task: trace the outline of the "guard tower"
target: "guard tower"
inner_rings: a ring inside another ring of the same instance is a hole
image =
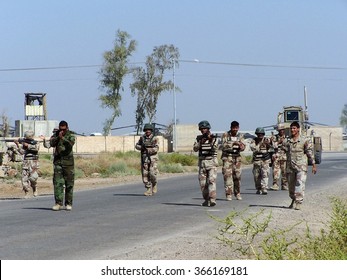
[[[47,120],[46,99],[46,93],[25,93],[25,102],[24,106],[25,114],[25,120]]]

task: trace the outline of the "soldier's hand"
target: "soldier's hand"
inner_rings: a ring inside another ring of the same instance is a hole
[[[316,164],[313,164],[312,167],[312,173],[315,174],[316,174],[317,171]]]

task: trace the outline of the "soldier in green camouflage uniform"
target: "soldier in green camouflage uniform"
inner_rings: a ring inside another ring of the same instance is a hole
[[[158,184],[157,180],[158,170],[158,158],[159,142],[158,137],[154,136],[153,126],[148,123],[144,125],[143,131],[146,132],[141,136],[139,140],[135,146],[136,149],[141,151],[141,163],[142,179],[145,186],[146,190],[144,194],[146,196],[151,196],[157,193],[158,189],[157,184]]]
[[[54,148],[54,157],[53,161],[54,169],[54,174],[53,178],[54,190],[55,204],[52,208],[52,210],[57,211],[63,209],[64,204],[66,210],[72,210],[73,197],[74,179],[74,165],[73,146],[75,143],[75,137],[69,129],[67,121],[61,121],[59,124],[59,130],[54,133],[51,137],[49,141],[49,146]],[[64,188],[65,190],[65,203],[64,200]]]
[[[279,186],[278,183],[281,178],[281,189],[284,190],[288,190],[288,185],[286,171],[286,160],[287,160],[285,151],[282,148],[283,141],[286,139],[285,132],[285,128],[283,124],[279,124],[277,128],[278,132],[278,134],[274,135],[271,139],[273,143],[274,148],[274,152],[272,156],[272,162],[273,180],[273,184],[271,188],[270,189],[275,191],[279,190]]]
[[[16,145],[20,154],[23,155],[22,172],[22,184],[23,190],[25,194],[25,198],[29,198],[29,193],[30,187],[33,191],[33,195],[35,198],[38,194],[37,185],[39,165],[38,153],[39,149],[39,143],[33,139],[34,135],[34,131],[29,130],[24,133],[24,139],[16,140],[14,142]]]
[[[202,206],[212,207],[216,205],[216,189],[217,169],[218,165],[217,154],[217,148],[216,137],[211,134],[210,129],[211,127],[208,121],[204,120],[198,124],[201,135],[197,135],[196,141],[193,146],[193,150],[196,152],[199,152],[199,179],[200,187],[204,201],[202,204]]]
[[[253,165],[253,173],[256,191],[257,194],[267,195],[268,189],[268,182],[270,170],[270,164],[271,160],[270,151],[272,148],[271,138],[265,137],[265,131],[263,127],[258,127],[254,133],[258,136],[250,142],[250,148],[253,153],[253,159],[252,157]]]
[[[290,125],[291,135],[283,144],[283,148],[286,152],[287,156],[287,174],[289,189],[289,195],[292,201],[289,208],[293,208],[295,203],[295,209],[300,210],[304,197],[305,186],[307,177],[308,163],[308,158],[312,163],[312,173],[316,174],[317,171],[314,156],[313,149],[313,145],[311,139],[307,137],[300,135],[300,126],[298,122],[294,122]]]
[[[244,139],[242,134],[238,133],[239,128],[239,124],[237,121],[233,121],[230,126],[230,130],[224,133],[222,137],[222,145],[221,143],[222,151],[222,156],[223,166],[222,171],[224,178],[224,184],[226,199],[230,201],[232,200],[232,195],[234,194],[237,200],[243,200],[240,193],[241,177],[241,157],[240,152],[244,151],[245,147]]]

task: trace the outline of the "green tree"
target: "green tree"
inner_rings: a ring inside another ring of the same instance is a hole
[[[179,49],[171,45],[162,45],[153,49],[153,53],[146,58],[145,67],[138,67],[133,70],[133,75],[134,81],[130,86],[132,95],[137,97],[136,115],[135,119],[137,127],[137,131],[138,133],[147,115],[150,124],[154,121],[157,110],[158,99],[163,92],[172,90],[174,86],[172,79],[165,80],[164,75],[167,71],[171,70],[178,65],[179,56]],[[176,89],[179,90],[178,86]]]
[[[347,104],[344,104],[344,106],[341,113],[340,120],[340,125],[344,127],[346,131],[347,123]]]
[[[105,121],[103,129],[104,135],[108,135],[112,125],[117,117],[121,115],[120,103],[122,98],[121,94],[124,90],[123,83],[124,77],[132,71],[128,66],[128,59],[136,49],[137,43],[135,40],[130,40],[131,36],[125,31],[118,30],[117,32],[113,50],[107,51],[103,54],[104,62],[100,72],[101,78],[101,88],[107,93],[100,96],[99,99],[103,108],[108,108],[112,110],[111,116]]]

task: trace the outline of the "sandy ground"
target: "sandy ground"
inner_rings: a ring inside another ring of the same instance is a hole
[[[208,230],[202,230],[194,227],[178,236],[172,236],[161,239],[157,238],[155,243],[148,244],[144,244],[128,252],[121,253],[116,251],[108,256],[109,259],[148,260],[154,259],[159,260],[200,260],[223,259],[236,259],[240,257],[234,254],[230,248],[216,239],[218,233],[217,226]],[[304,221],[300,225],[295,227],[295,233],[299,232],[304,233],[308,224],[311,231],[317,233],[325,226],[331,212],[331,202],[329,197],[338,197],[347,200],[347,185],[346,180],[340,180],[329,187],[329,195],[324,191],[315,191],[305,197],[305,201],[300,211],[288,209],[282,206],[290,203],[289,198],[284,201],[274,201],[274,207],[270,207],[265,210],[267,214],[271,211],[273,217],[271,224],[272,228],[288,228],[299,221]],[[75,190],[81,190],[134,182],[141,182],[140,176],[129,176],[117,178],[96,178],[80,179],[76,180]],[[14,199],[23,197],[20,181],[6,183],[0,181],[0,200]],[[39,178],[39,194],[53,194],[53,192],[51,180],[46,180]],[[177,174],[161,174],[159,180],[166,177],[173,176],[180,176]],[[255,209],[249,209],[253,213],[259,211],[259,207]]]

